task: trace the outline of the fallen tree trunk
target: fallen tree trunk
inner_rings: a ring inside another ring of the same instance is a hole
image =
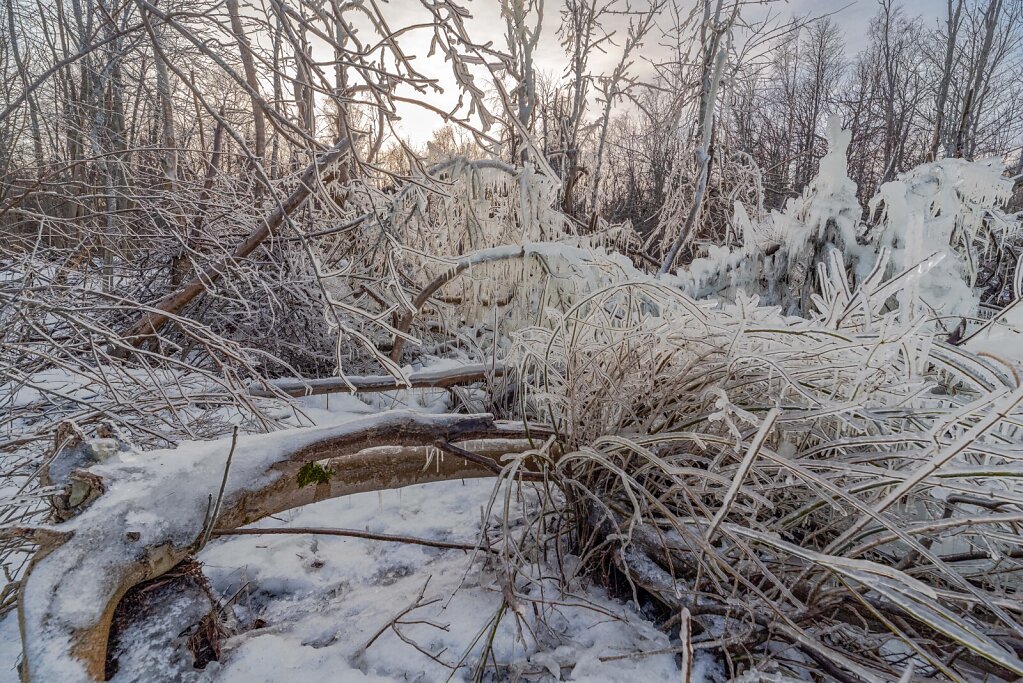
[[[120,336],[131,346],[138,346],[158,333],[171,317],[182,309],[223,276],[232,261],[247,257],[308,199],[314,187],[333,179],[338,169],[336,163],[351,149],[347,137],[311,163],[300,176],[297,188],[238,245],[231,255],[208,266],[176,290],[159,301],[130,328]],[[124,358],[128,353],[128,348],[121,347],[113,351],[113,355]]]
[[[112,617],[120,600],[131,587],[161,575],[198,550],[208,528],[229,530],[288,509],[342,495],[394,488],[424,482],[493,475],[493,467],[482,464],[488,459],[497,465],[502,454],[528,448],[522,425],[497,424],[490,415],[427,415],[404,411],[391,411],[354,419],[339,425],[239,437],[228,472],[224,471],[232,441],[188,442],[173,450],[138,453],[129,451],[71,475],[70,489],[79,484],[90,491],[74,493],[74,501],[82,501],[70,520],[50,527],[8,532],[37,540],[41,543],[21,582],[18,611],[23,643],[23,681],[102,680]],[[425,445],[484,439],[487,447],[475,450],[481,462],[437,455],[424,467]],[[224,481],[223,506],[215,516],[213,499]]]
[[[262,397],[274,397],[282,395],[296,397],[353,391],[352,386],[356,392],[379,392],[406,389],[431,388],[445,388],[484,380],[490,377],[498,377],[506,374],[506,368],[502,365],[475,364],[443,369],[426,369],[412,372],[407,377],[407,383],[403,385],[392,375],[367,376],[342,378],[338,377],[311,379],[306,380],[296,379],[276,380],[250,386],[248,392],[251,396]]]

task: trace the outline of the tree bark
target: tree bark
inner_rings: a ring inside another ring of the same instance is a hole
[[[231,28],[237,42],[247,84],[251,92],[259,93],[259,83],[251,46],[242,23],[237,0],[226,0],[226,4],[230,17]],[[266,125],[260,99],[256,96],[250,96],[255,136],[254,145],[254,155],[261,164],[265,158],[266,136]]]
[[[961,23],[963,0],[957,0],[955,9],[953,9],[953,0],[947,0],[947,12],[948,10],[946,44],[941,81],[938,90],[935,107],[935,122],[928,157],[931,161],[935,160],[939,149],[944,131],[945,108],[947,104],[948,97],[955,61],[955,51],[958,33]]]
[[[25,90],[29,111],[30,125],[33,147],[34,159],[36,166],[36,172],[39,177],[43,174],[43,164],[44,160],[42,144],[42,138],[39,117],[39,105],[34,95],[30,94],[30,85],[26,61],[21,53],[15,23],[15,15],[12,0],[6,0],[6,7],[9,44],[22,85]]]
[[[243,437],[237,440],[237,455],[225,477],[226,486],[221,509],[211,520],[187,501],[204,500],[201,492],[217,488],[202,464],[228,448],[230,439],[204,444],[200,451],[141,453],[114,463],[73,472],[70,480],[99,493],[88,496],[72,521],[52,527],[8,530],[7,534],[31,539],[41,544],[20,586],[19,617],[24,649],[22,681],[68,680],[71,673],[102,681],[111,622],[118,602],[132,586],[162,575],[199,549],[208,529],[230,530],[292,508],[343,495],[401,487],[418,483],[493,475],[503,453],[520,452],[528,447],[522,426],[495,423],[491,415],[425,415],[403,410],[361,417],[339,425]],[[449,455],[423,468],[426,452],[418,446],[488,438],[488,446],[474,450],[478,463]],[[319,461],[322,478],[309,485],[300,485],[298,474],[304,465]],[[179,464],[167,470],[166,465],[171,459]],[[77,607],[68,611],[69,600]]]
[[[969,141],[968,136],[974,122],[980,115],[978,103],[983,85],[989,59],[1002,5],[1002,0],[991,0],[984,15],[984,35],[977,62],[974,66],[971,83],[965,99],[950,155],[954,157],[963,157],[968,153]]]

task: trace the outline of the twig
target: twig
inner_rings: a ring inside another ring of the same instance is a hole
[[[234,426],[232,432],[232,440],[226,463],[222,480],[216,501],[211,514],[209,523],[206,528],[203,537],[200,548],[204,547],[208,542],[213,530],[213,525],[219,515],[221,508],[231,464],[237,443],[238,431],[238,427]]]
[[[358,538],[362,539],[401,543],[448,549],[454,549],[466,551],[474,551],[479,550],[494,553],[494,550],[475,544],[441,541],[409,536],[376,533],[354,529],[307,527],[291,527],[287,528],[257,528],[213,530],[211,536],[261,535],[279,535],[306,534]]]

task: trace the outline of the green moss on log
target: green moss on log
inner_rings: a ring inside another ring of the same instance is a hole
[[[301,468],[297,474],[297,481],[300,488],[310,485],[316,485],[326,483],[330,480],[333,475],[333,471],[315,462],[308,462]]]

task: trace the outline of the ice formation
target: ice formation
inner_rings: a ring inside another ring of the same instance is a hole
[[[994,158],[973,162],[958,158],[947,158],[918,166],[881,187],[870,203],[872,213],[883,207],[878,231],[871,236],[873,245],[890,249],[892,254],[892,267],[897,270],[919,268],[918,274],[900,294],[899,306],[904,316],[924,315],[936,319],[944,329],[954,328],[962,317],[975,316],[979,303],[979,295],[974,290],[980,260],[986,250],[995,248],[999,240],[990,238],[989,233],[997,229],[1003,238],[1018,232],[1020,226],[1018,216],[1005,214],[1000,208],[1011,197],[1013,181],[1003,175],[1003,162]]]
[[[862,282],[877,266],[883,254],[889,253],[885,274],[890,277],[909,271],[894,299],[905,321],[920,317],[933,321],[938,331],[950,331],[977,313],[981,297],[975,289],[979,264],[1020,232],[1020,217],[1000,209],[1012,195],[1013,179],[1004,176],[1002,160],[994,158],[977,161],[949,158],[923,164],[882,185],[868,206],[878,222],[872,227],[861,226],[862,210],[856,196],[856,184],[847,174],[848,132],[834,116],[827,126],[829,149],[820,164],[819,172],[800,196],[789,200],[783,211],[751,217],[742,204],[736,202],[732,228],[743,237],[742,246],[734,249],[713,245],[678,276],[681,286],[689,294],[699,298],[717,296],[733,299],[741,291],[760,294],[762,302],[781,306],[786,314],[807,315],[813,295],[821,288],[815,273],[833,251],[839,254],[854,283]]]
[[[707,257],[695,259],[688,269],[680,273],[681,284],[686,292],[697,297],[717,295],[733,298],[740,291],[759,293],[765,303],[780,305],[786,313],[796,313],[807,310],[810,296],[815,290],[814,280],[816,264],[824,262],[829,251],[836,250],[843,254],[847,265],[854,266],[859,263],[863,252],[856,239],[861,211],[856,195],[856,184],[847,174],[847,152],[851,134],[843,129],[837,117],[831,117],[827,127],[829,148],[820,165],[819,173],[798,197],[789,200],[783,211],[772,211],[764,217],[750,217],[744,206],[736,201],[733,218],[733,229],[742,236],[742,246],[736,249],[710,245]]]

